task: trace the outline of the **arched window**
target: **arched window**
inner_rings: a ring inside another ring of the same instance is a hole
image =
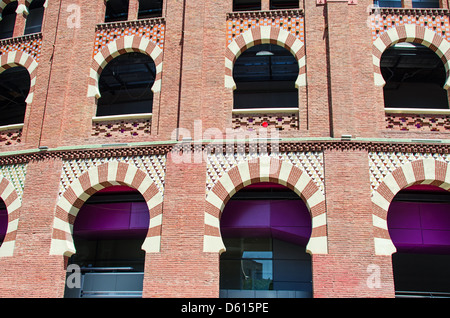
[[[161,17],[162,15],[162,9],[163,1],[161,0],[139,0],[138,20],[139,19],[143,19],[157,17]]]
[[[0,75],[0,126],[15,124],[20,124],[24,122],[24,119],[26,107],[26,99],[30,90],[30,86],[31,82],[28,70],[21,66],[16,66],[5,70]]]
[[[14,28],[16,19],[16,10],[18,5],[18,1],[14,1],[6,5],[2,12],[2,19],[0,22],[0,39],[4,39],[13,37]]]
[[[273,10],[282,9],[286,9],[299,8],[299,1],[297,0],[270,0],[270,9]]]
[[[106,23],[111,22],[126,21],[128,20],[128,16],[129,0],[107,0],[106,5],[105,21]]]
[[[234,65],[233,72],[233,77],[237,87],[234,91],[234,109],[269,108],[291,107],[295,108],[298,107],[298,92],[295,86],[295,81],[298,75],[299,69],[297,60],[288,50],[278,45],[266,44],[258,45],[246,50],[239,56]]]
[[[413,43],[402,42],[387,49],[383,54],[380,62],[381,72],[386,83],[384,87],[384,93],[385,107],[392,108],[417,108],[440,109],[448,109],[448,102],[447,91],[443,88],[446,78],[446,72],[443,64],[439,56],[430,49],[422,45]]]
[[[376,5],[380,7],[397,7],[401,8],[402,6],[402,1],[400,0],[374,0],[374,5]]]
[[[233,11],[252,11],[261,10],[261,0],[233,0]]]
[[[1,198],[0,201],[0,247],[3,242],[6,235],[8,223],[8,215],[6,206],[3,200]]]
[[[449,269],[450,265],[450,192],[430,185],[411,186],[397,193],[390,205],[387,217],[389,234],[397,250],[392,256],[395,289],[397,297],[415,297],[419,296],[428,297],[436,297],[442,295],[450,296],[450,273]]]
[[[42,23],[43,23],[44,10],[44,6],[45,0],[33,0],[28,8],[29,12],[28,17],[27,15],[25,30],[24,35],[28,34],[37,33],[41,32]]]
[[[260,183],[243,188],[231,198],[225,207],[220,221],[222,238],[226,248],[220,258],[220,296],[224,298],[245,298],[262,297],[303,298],[312,296],[312,285],[311,260],[310,255],[306,253],[306,245],[311,234],[311,219],[310,214],[305,204],[296,193],[283,186],[269,183]]]
[[[147,55],[142,53],[133,52],[120,55],[110,61],[102,72],[99,79],[99,88],[101,96],[98,101],[97,108],[97,116],[118,115],[144,113],[152,113],[153,93],[151,89],[155,80],[156,69],[155,64],[151,58]]]
[[[83,276],[81,288],[70,288],[66,285],[65,298],[116,297],[141,297],[142,293],[145,257],[145,253],[141,248],[148,231],[149,221],[149,213],[147,204],[141,194],[134,189],[124,186],[113,186],[104,189],[91,196],[83,205],[77,214],[73,228],[73,234],[76,251],[69,260],[69,264],[75,264],[79,267]]]

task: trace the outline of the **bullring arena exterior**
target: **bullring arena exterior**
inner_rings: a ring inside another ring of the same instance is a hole
[[[448,297],[450,293],[450,120],[449,100],[450,16],[448,0],[373,1],[369,0],[164,0],[2,0],[0,30],[0,199],[0,297],[92,298],[97,297],[188,298],[342,298]]]

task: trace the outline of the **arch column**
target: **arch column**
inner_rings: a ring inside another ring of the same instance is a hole
[[[408,42],[421,44],[427,47],[437,54],[443,62],[446,72],[446,81],[443,88],[447,90],[450,86],[450,77],[449,79],[450,70],[448,57],[450,52],[450,43],[440,35],[428,28],[411,24],[407,24],[391,28],[379,36],[373,43],[373,56],[374,78],[374,82],[376,86],[384,86],[385,82],[382,76],[380,66],[381,57],[384,51],[389,47],[400,42]]]
[[[156,185],[146,173],[133,165],[116,161],[111,161],[100,165],[87,171],[71,183],[69,187],[62,195],[57,203],[54,220],[50,252],[51,255],[62,255],[69,256],[76,253],[72,235],[74,222],[79,211],[88,198],[101,189],[114,185],[126,185],[136,189],[141,193],[147,203],[150,215],[149,230],[143,244],[142,249],[149,253],[159,252],[160,248],[162,213],[162,195]]]
[[[100,98],[100,94],[98,84],[101,72],[110,61],[119,55],[131,52],[138,52],[146,54],[152,58],[155,64],[156,68],[155,82],[151,89],[155,93],[160,91],[161,87],[162,63],[162,49],[151,41],[143,37],[137,36],[125,36],[110,43],[94,56],[91,67],[89,76],[87,97],[93,97]]]
[[[376,255],[385,255],[389,256],[397,251],[389,235],[387,220],[387,215],[390,204],[397,193],[401,190],[409,186],[417,184],[428,184],[440,187],[448,191],[450,188],[450,166],[445,162],[430,158],[425,159],[421,159],[409,162],[399,167],[385,177],[372,196],[372,202],[375,252]]]
[[[30,90],[28,95],[25,101],[28,104],[32,102],[33,98],[36,81],[37,69],[38,63],[31,56],[26,53],[22,51],[14,51],[6,53],[0,56],[0,73],[12,67],[18,66],[22,66],[27,69],[30,75]]]
[[[305,202],[311,214],[312,222],[312,231],[311,236],[306,248],[309,253],[314,254],[327,254],[328,250],[327,239],[327,226],[325,202],[325,197],[313,180],[302,170],[285,161],[267,156],[263,156],[259,158],[246,161],[234,167],[221,177],[214,186],[208,193],[206,198],[204,243],[203,252],[221,253],[225,251],[220,232],[220,218],[224,208],[229,199],[240,189],[250,184],[262,182],[275,182],[286,186],[297,193]]]
[[[306,85],[306,59],[305,55],[304,44],[291,33],[283,29],[269,26],[262,26],[260,27],[256,27],[241,34],[232,41],[227,47],[225,55],[225,87],[228,88],[235,89],[236,85],[233,78],[233,69],[234,63],[243,51],[256,45],[269,43],[281,46],[289,50],[294,56],[297,59],[299,67],[299,74],[295,83],[297,88]]]
[[[19,219],[19,215],[18,211],[21,206],[21,201],[14,187],[10,181],[6,178],[0,176],[0,197],[4,202],[6,206],[8,217],[7,233],[3,241],[0,246],[0,257],[13,256],[18,225]]]

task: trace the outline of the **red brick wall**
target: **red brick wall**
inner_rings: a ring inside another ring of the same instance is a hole
[[[333,150],[324,152],[324,162],[329,251],[328,255],[313,255],[313,281],[315,297],[394,297],[390,257],[380,257],[374,255],[372,216],[369,176],[367,172],[368,158],[366,151]],[[370,278],[373,273],[371,267],[379,268],[379,277],[374,277],[380,285],[372,285]]]
[[[215,253],[203,253],[203,246],[205,198],[206,167],[205,163],[192,163],[178,164],[169,157],[167,163],[164,198],[162,231],[161,252],[156,254],[147,254],[146,261],[146,272],[150,273],[145,277],[144,288],[144,295],[150,297],[218,297],[219,285],[219,255]]]
[[[22,205],[19,211],[19,221],[14,252],[13,256],[0,258],[0,297],[64,297],[64,286],[65,272],[63,256],[49,256],[54,214],[54,208],[58,198],[61,166],[61,160],[44,160],[37,162],[30,162],[27,167],[27,177],[23,194]]]
[[[297,138],[336,137],[347,134],[357,137],[376,138],[386,136],[382,88],[374,86],[371,30],[366,23],[371,0],[359,0],[356,6],[343,1],[332,1],[324,5],[317,5],[315,0],[300,1],[304,12],[307,86],[300,90],[300,130],[293,132],[280,132],[280,136]],[[201,129],[216,128],[222,133],[231,126],[232,91],[224,86],[226,38],[226,14],[232,10],[232,1],[166,0],[163,5],[165,29],[162,86],[154,110],[151,134],[143,137],[123,137],[119,142],[150,141],[165,142],[172,139],[174,130],[178,127],[186,128],[194,138],[195,120],[201,120]],[[27,109],[22,145],[2,146],[0,151],[35,149],[39,146],[55,147],[92,145],[119,141],[92,136],[92,118],[95,113],[95,98],[87,96],[88,80],[93,54],[96,25],[104,21],[104,1],[63,0],[48,2],[43,29],[43,39],[34,99]],[[367,150],[353,149],[342,150],[337,146],[325,151],[324,161],[328,240],[328,255],[313,255],[314,295],[318,297],[394,297],[391,256],[374,256],[372,209]],[[217,297],[219,290],[219,254],[203,252],[206,169],[206,162],[177,164],[168,157],[166,169],[161,244],[160,252],[146,254],[145,297]],[[56,155],[49,155],[50,159],[31,161],[28,166],[14,257],[0,258],[0,297],[63,297],[64,261],[63,256],[48,256],[62,165]],[[81,28],[69,28],[67,22],[71,13],[66,10],[73,3],[81,8]],[[448,138],[448,133],[399,133],[395,137]],[[136,17],[137,7],[134,0],[129,11]],[[268,9],[268,0],[263,0],[263,9]]]

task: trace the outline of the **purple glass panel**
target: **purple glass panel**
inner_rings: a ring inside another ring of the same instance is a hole
[[[1,211],[0,209],[0,243],[3,241],[7,231],[8,221],[8,216],[7,211],[6,209],[2,209]]]
[[[234,237],[243,236],[247,237],[254,236],[270,236],[287,241],[302,245],[306,245],[311,234],[311,219],[309,211],[303,201],[299,200],[237,200],[228,202],[224,210],[221,220],[221,232],[224,237]]]
[[[405,252],[409,251],[435,253],[448,253],[450,250],[450,203],[408,202],[392,202],[388,212],[388,226],[390,235],[393,242],[399,252]]]
[[[148,230],[149,220],[149,215],[147,206],[145,202],[129,202],[125,203],[89,204],[84,204],[77,215],[74,226],[74,235],[80,237],[88,238],[101,237],[136,237],[145,236]]]

